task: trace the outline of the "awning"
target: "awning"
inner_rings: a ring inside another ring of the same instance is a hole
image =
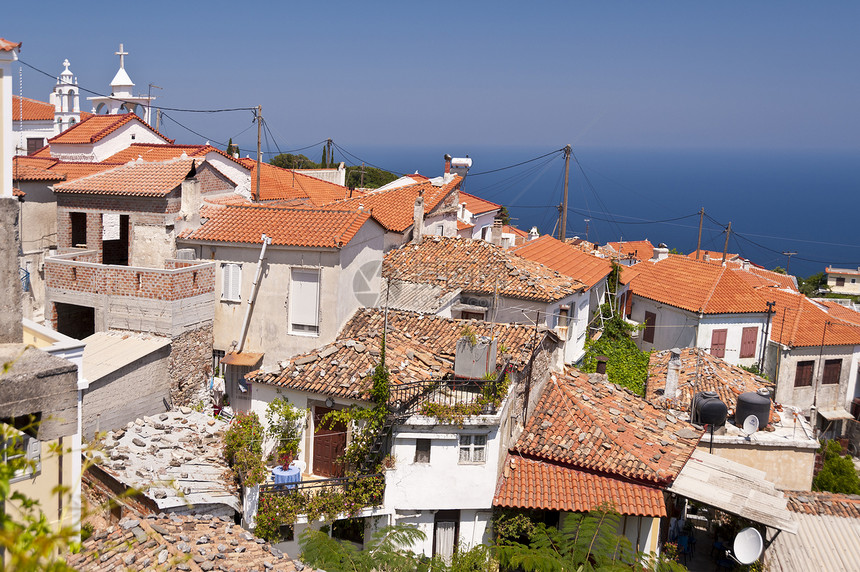
[[[263,353],[245,352],[240,353],[230,352],[221,359],[221,363],[225,365],[241,366],[254,367],[261,361],[264,355]]]
[[[777,490],[772,482],[766,480],[764,472],[733,461],[709,454],[700,449],[696,449],[668,491],[770,527],[794,534],[797,534],[798,525],[787,508],[787,501],[782,492]]]
[[[842,408],[837,408],[835,409],[819,410],[819,414],[827,420],[832,421],[846,419],[855,419],[849,412]]]

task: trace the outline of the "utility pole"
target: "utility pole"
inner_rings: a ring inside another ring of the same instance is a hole
[[[151,121],[152,120],[151,113],[151,102],[152,98],[151,93],[152,87],[160,90],[164,89],[152,83],[149,83],[148,86],[147,110],[147,122],[150,126],[152,124]]]
[[[788,276],[789,272],[791,255],[792,256],[797,254],[797,252],[783,252],[782,254],[787,256],[788,260],[786,269],[786,273]]]
[[[257,117],[257,124],[258,128],[257,133],[257,150],[256,173],[256,192],[252,198],[256,201],[259,200],[260,195],[261,161],[261,136],[262,114],[261,112],[262,108],[259,104],[256,111]]]
[[[360,188],[364,188],[364,180],[365,168],[365,164],[363,161],[362,164],[360,174]]]
[[[570,143],[564,147],[564,156],[565,162],[564,173],[564,179],[563,202],[561,208],[559,230],[559,240],[563,242],[565,240],[567,220],[568,198],[568,192],[569,170],[570,158],[572,153],[572,149]]]
[[[767,320],[762,346],[758,368],[760,373],[763,374],[763,368],[767,344],[769,337],[769,330],[772,316],[775,312],[774,307],[777,303],[774,301],[767,301],[766,304],[768,308],[767,313]]]
[[[333,160],[332,151],[332,143],[333,145],[332,139],[328,138],[326,143],[328,152],[327,155],[327,160],[329,165],[333,165],[334,164]],[[324,165],[323,167],[325,168],[328,166]]]
[[[727,256],[727,252],[732,223],[730,221],[727,228],[726,232],[726,236],[723,253],[722,260],[722,264],[725,265]]]
[[[700,210],[700,220],[698,232],[697,248],[696,253],[696,260],[700,260],[701,240],[703,223],[704,213],[704,206]]]
[[[588,242],[589,232],[589,223],[591,219],[587,218],[583,220],[586,224],[586,242]]]

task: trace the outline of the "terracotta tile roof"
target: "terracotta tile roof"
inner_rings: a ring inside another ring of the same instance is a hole
[[[297,171],[282,168],[266,163],[261,163],[260,183],[261,192],[257,200],[266,201],[301,198],[306,199],[315,206],[321,206],[350,197],[349,188],[312,177]],[[244,160],[239,162],[251,169],[251,188],[252,196],[256,196],[257,191],[256,174],[256,162]],[[357,210],[356,206],[346,210]]]
[[[66,177],[62,174],[48,169],[59,161],[55,159],[36,158],[25,156],[15,156],[13,159],[13,180],[18,181],[62,181]]]
[[[717,251],[701,250],[699,253],[699,260],[704,261],[706,254],[710,262],[722,263],[722,251]],[[726,258],[727,261],[733,261],[741,258],[739,254],[727,253]],[[693,251],[687,255],[687,257],[694,260],[696,259],[696,251]]]
[[[610,248],[612,252],[625,258],[631,256],[638,260],[643,261],[648,260],[653,257],[653,246],[647,239],[642,241],[608,242],[606,246]]]
[[[462,221],[458,220],[457,223],[457,230],[460,231],[468,229],[474,228],[475,225],[473,224],[466,223]]]
[[[13,190],[13,196],[16,197],[25,197],[26,193],[17,188],[13,187],[12,192]]]
[[[461,176],[454,176],[451,181],[441,186],[435,186],[430,180],[423,182],[391,189],[367,193],[363,196],[332,203],[327,206],[339,208],[357,208],[361,205],[371,212],[372,216],[387,230],[395,232],[404,232],[412,226],[414,221],[414,207],[416,198],[423,192],[425,216],[438,206],[449,194],[459,188],[462,180]]]
[[[508,454],[493,502],[493,506],[513,508],[586,512],[605,504],[611,505],[619,514],[658,517],[667,516],[662,489],[627,482],[623,480],[598,475],[547,462]]]
[[[816,298],[815,302],[823,306],[828,313],[835,318],[848,323],[860,326],[860,312],[839,304],[836,300],[830,299]]]
[[[630,281],[630,288],[636,295],[696,313],[710,314],[767,312],[765,301],[745,280],[738,276],[739,271],[727,266],[716,265],[690,259],[684,256],[671,255],[667,258],[657,262],[643,261],[635,266],[638,275]]]
[[[860,327],[854,321],[846,319],[840,310],[821,305],[799,293],[784,289],[769,288],[760,290],[761,295],[768,300],[776,302],[769,335],[772,340],[789,347],[809,347],[820,346],[824,339],[824,345],[842,346],[847,345],[860,345]]]
[[[289,208],[264,205],[232,206],[228,205],[218,209],[212,208],[206,211],[211,218],[196,230],[185,232],[179,237],[185,240],[261,244],[261,235],[264,233],[271,238],[273,245],[339,248],[350,241],[371,216],[367,213],[353,211],[306,208]]]
[[[651,353],[646,390],[646,399],[652,404],[661,408],[669,408],[689,412],[693,395],[701,391],[714,391],[728,408],[730,418],[737,406],[737,396],[746,392],[754,392],[760,389],[774,390],[774,384],[739,367],[729,364],[719,357],[713,356],[702,349],[685,348],[681,350],[681,366],[678,383],[678,393],[676,399],[668,400],[663,396],[669,362],[671,358],[671,351],[667,350]]]
[[[741,261],[727,262],[726,264],[737,270],[736,275],[740,277],[749,284],[756,287],[763,286],[771,286],[775,287],[786,288],[797,291],[797,285],[794,277],[757,267],[751,264],[744,270]]]
[[[563,376],[551,374],[533,414],[513,450],[525,455],[600,474],[618,476],[641,483],[668,485],[675,479],[695,448],[702,433],[688,423],[650,405],[644,399],[621,387],[607,382],[597,374],[586,375],[570,367]]]
[[[122,166],[122,163],[102,162],[95,163],[93,162],[74,162],[58,161],[50,167],[50,170],[57,172],[65,176],[66,181],[70,182],[80,178],[84,177]]]
[[[45,145],[33,153],[31,153],[27,156],[31,157],[38,157],[51,158],[50,145]]]
[[[68,182],[55,185],[54,190],[58,193],[79,193],[136,196],[165,196],[180,185],[190,173],[195,160],[191,159],[181,159],[156,163],[134,162]]]
[[[860,495],[853,495],[825,492],[803,491],[787,491],[788,509],[792,512],[811,515],[844,517],[849,518],[860,518]]]
[[[461,191],[459,195],[459,203],[465,206],[466,209],[474,215],[478,215],[500,209],[501,205],[491,202],[476,196]]]
[[[611,272],[612,266],[609,260],[586,254],[575,247],[560,241],[549,235],[544,235],[512,250],[516,254],[530,260],[541,263],[554,270],[583,282],[589,289],[601,281]]]
[[[860,268],[856,269],[835,268],[828,266],[825,270],[826,273],[831,274],[860,275]]]
[[[48,140],[49,144],[86,144],[95,143],[126,124],[136,121],[157,135],[170,143],[174,142],[158,132],[134,114],[124,114],[120,115],[94,115],[53,137]]]
[[[22,44],[21,42],[15,43],[0,37],[0,51],[11,51],[16,48],[20,48]]]
[[[484,241],[465,238],[432,236],[424,239],[420,245],[406,244],[385,254],[383,261],[383,275],[393,279],[417,283],[437,284],[450,288],[460,288],[465,292],[491,294],[497,291],[500,296],[519,299],[546,301],[557,301],[582,290],[585,286],[582,282],[553,270],[541,264],[518,256],[500,247]]]
[[[514,234],[519,237],[527,238],[529,236],[527,232],[514,226],[508,225],[502,225],[502,233],[509,233]]]
[[[79,553],[66,555],[67,562],[73,569],[97,572],[115,570],[186,570],[198,572],[215,569],[243,571],[258,570],[293,571],[297,568],[287,555],[273,546],[258,539],[228,519],[205,516],[171,515],[124,518],[116,525],[94,531],[93,535],[83,542]]]
[[[246,168],[245,164],[229,155],[225,152],[213,146],[204,144],[196,145],[160,144],[146,143],[135,143],[108,158],[105,162],[124,163],[141,158],[145,161],[162,161],[181,157],[183,153],[190,157],[203,157],[209,153],[214,152],[234,162],[239,166]]]
[[[13,115],[13,121],[49,121],[53,122],[55,115],[55,107],[51,104],[28,98],[12,95]]]
[[[419,315],[414,313],[389,310],[386,343],[386,357],[392,385],[409,382],[436,379],[452,374],[457,343],[465,325],[470,324],[477,336],[495,335],[499,344],[507,347],[515,365],[525,362],[531,354],[534,335],[534,327],[508,324],[497,324],[492,329],[489,323]],[[259,373],[249,374],[255,382],[352,399],[369,400],[373,369],[378,365],[384,321],[384,312],[377,309],[359,309],[341,330],[337,341],[312,352],[291,358],[280,373]],[[500,353],[498,365],[502,363]]]

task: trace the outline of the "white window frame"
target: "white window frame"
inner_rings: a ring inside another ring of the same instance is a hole
[[[290,277],[289,306],[289,333],[293,335],[313,337],[319,337],[320,333],[320,315],[321,269],[316,267],[292,267]],[[294,311],[293,304],[300,303],[295,292],[295,273],[316,274],[317,278],[316,301],[316,324],[299,324],[293,322]]]
[[[221,269],[222,277],[221,300],[231,302],[241,302],[242,268],[242,264],[236,263],[221,263]]]
[[[9,482],[13,483],[36,477],[41,473],[41,441],[16,429],[9,425],[5,426],[6,433],[9,437],[2,444],[2,462],[6,464],[15,458],[24,458],[27,462],[25,468],[17,470]]]
[[[488,434],[460,434],[458,446],[458,464],[485,464],[487,457],[487,448]],[[478,451],[482,458],[478,459]],[[464,452],[466,456],[464,459]]]

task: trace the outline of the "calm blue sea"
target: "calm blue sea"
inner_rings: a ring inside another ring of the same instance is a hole
[[[588,239],[598,242],[647,239],[656,244],[662,242],[683,252],[695,251],[699,209],[704,207],[706,214],[701,247],[721,252],[725,239],[724,226],[733,223],[728,249],[768,268],[789,264],[784,252],[796,252],[790,263],[791,274],[806,276],[823,270],[827,264],[860,268],[858,205],[860,201],[860,155],[856,152],[651,150],[574,148],[575,161],[570,164],[568,235],[585,237],[588,217]],[[428,176],[441,175],[445,151],[457,157],[468,155],[475,161],[462,189],[507,206],[517,225],[525,229],[537,225],[543,234],[554,231],[563,187],[563,161],[560,153],[510,169],[486,173],[549,153],[554,148],[456,147],[343,148],[354,156],[345,158],[349,163],[364,162],[401,173],[419,172]]]

